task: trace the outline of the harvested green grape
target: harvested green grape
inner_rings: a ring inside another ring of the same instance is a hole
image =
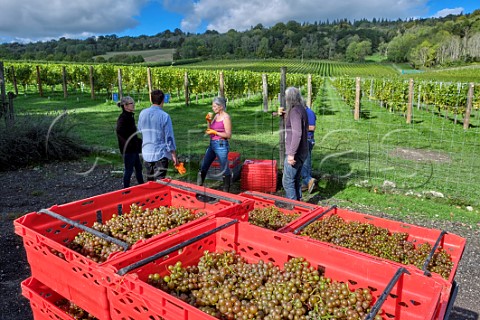
[[[105,234],[123,241],[131,245],[142,239],[148,239],[156,235],[202,217],[206,214],[202,212],[195,213],[191,210],[183,207],[164,206],[152,209],[144,209],[140,206],[132,204],[130,208],[130,212],[122,215],[113,215],[111,219],[102,224],[97,222],[93,224],[92,228]],[[79,233],[69,245],[68,247],[97,262],[105,262],[111,253],[123,250],[123,248],[116,244],[100,238],[90,233],[84,231]]]
[[[290,214],[286,214],[281,211],[275,206],[272,206],[264,208],[257,208],[249,212],[249,223],[265,228],[272,230],[277,230],[283,227],[298,218],[301,214],[294,213]]]
[[[168,266],[169,273],[168,280],[154,274],[149,275],[147,282],[151,285],[167,292],[172,295],[212,316],[222,320],[231,319],[261,319],[265,320],[284,319],[324,319],[349,320],[364,319],[373,305],[373,297],[370,289],[358,288],[352,291],[346,283],[333,280],[322,275],[302,257],[294,257],[284,264],[283,270],[271,262],[267,263],[261,260],[256,263],[248,263],[244,258],[232,251],[226,251],[222,253],[205,251],[197,265],[184,267],[181,262]],[[321,317],[312,318],[316,315]]]
[[[304,229],[301,234],[320,241],[327,242],[344,247],[407,265],[412,264],[421,269],[432,249],[432,245],[425,243],[415,246],[415,244],[407,240],[409,234],[405,233],[391,233],[388,229],[379,227],[368,223],[352,222],[347,222],[336,214],[323,219],[315,221]],[[439,274],[447,280],[453,267],[451,256],[443,248],[439,247],[434,254],[427,268],[430,271]]]
[[[68,300],[66,299],[61,299],[55,302],[56,306],[67,314],[75,319],[84,320],[97,320],[97,318],[91,315],[87,312]]]

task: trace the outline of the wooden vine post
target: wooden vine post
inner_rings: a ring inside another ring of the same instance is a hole
[[[150,100],[150,104],[151,102],[151,97],[150,93],[153,91],[152,86],[152,81],[151,70],[149,66],[147,69],[147,79],[148,89]]]
[[[268,112],[268,78],[267,74],[263,73],[262,76],[262,87],[263,105],[263,110],[264,112]]]
[[[412,118],[413,102],[414,86],[414,80],[410,78],[409,85],[408,101],[407,108],[406,123],[409,124],[411,124]]]
[[[62,82],[63,88],[64,98],[65,100],[68,96],[67,87],[67,80],[66,67],[64,66],[62,66]]]
[[[356,89],[355,97],[354,116],[354,120],[359,120],[360,118],[360,104],[361,94],[360,77],[356,77],[356,82],[355,91]]]
[[[310,74],[308,74],[307,83],[307,106],[311,108],[312,108],[312,75]]]
[[[7,110],[6,93],[5,83],[4,66],[3,61],[0,61],[0,118],[6,115]]]
[[[219,96],[225,98],[225,89],[224,76],[223,72],[220,72],[219,75]]]
[[[185,101],[185,105],[188,106],[189,104],[190,99],[189,98],[189,87],[188,72],[185,72],[184,77],[184,83]]]
[[[13,83],[15,94],[16,95],[18,96],[18,89],[17,80],[15,72],[15,70],[14,66],[11,66],[11,71],[13,82]]]
[[[36,68],[37,78],[37,83],[40,97],[43,97],[43,91],[40,72],[40,68],[37,64]]]
[[[95,83],[94,75],[94,71],[93,66],[90,66],[89,71],[90,74],[89,75],[90,84],[91,94],[91,99],[94,100],[95,98],[95,92],[94,81]]]
[[[7,97],[5,84],[5,80],[4,65],[2,61],[0,61],[0,118],[3,116],[5,119],[5,123],[7,128],[12,127],[14,120],[14,112],[13,99],[17,96],[13,93],[8,91],[8,102]]]
[[[470,83],[469,86],[467,100],[467,104],[466,109],[463,126],[464,130],[467,130],[469,127],[470,121],[470,117],[473,103],[474,87],[474,83]]]
[[[122,70],[120,67],[118,70],[118,96],[120,100],[123,96],[123,92],[122,83],[123,83],[122,76]]]
[[[285,117],[283,111],[280,115],[279,126],[279,168],[283,168],[285,156]],[[286,67],[281,67],[280,90],[280,108],[284,111],[286,111],[286,102],[285,98],[286,82]]]

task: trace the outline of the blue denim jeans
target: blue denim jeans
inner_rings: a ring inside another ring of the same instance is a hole
[[[305,187],[308,183],[312,177],[311,175],[312,169],[312,159],[311,161],[312,150],[315,143],[315,139],[308,139],[308,146],[309,152],[307,158],[304,163],[302,167],[301,175],[302,179],[302,183]]]
[[[209,146],[206,151],[205,156],[202,163],[201,171],[208,172],[209,168],[216,158],[218,159],[220,166],[222,176],[226,176],[231,174],[228,161],[228,154],[230,149],[228,140],[225,140],[211,140]]]
[[[130,181],[134,170],[138,184],[144,183],[142,171],[142,164],[138,153],[127,153],[123,155],[124,163],[124,169],[123,184],[124,188],[130,187]]]
[[[283,170],[282,184],[286,194],[286,198],[294,200],[301,200],[302,195],[301,188],[301,175],[303,163],[301,161],[297,161],[292,167],[287,161],[287,155],[285,155],[284,165]]]

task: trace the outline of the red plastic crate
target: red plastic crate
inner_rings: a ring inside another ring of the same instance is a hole
[[[236,152],[229,152],[228,154],[228,158],[229,166],[231,169],[239,164],[240,164],[240,153]],[[220,167],[220,163],[216,157],[214,161],[211,165],[213,167]]]
[[[437,229],[423,227],[415,225],[392,220],[361,213],[339,208],[335,208],[317,220],[317,222],[333,215],[337,215],[347,222],[352,222],[367,223],[379,227],[387,229],[391,232],[397,232],[408,233],[407,240],[417,245],[424,243],[428,243],[433,246],[439,237],[442,231]],[[448,281],[452,282],[455,276],[457,269],[465,248],[466,243],[466,239],[457,235],[450,233],[446,233],[441,239],[440,245],[444,250],[451,255],[454,265],[450,274]],[[287,232],[292,232],[315,216],[319,215],[328,208],[320,207],[314,211],[309,215],[297,220],[282,231]],[[313,239],[308,238],[311,241],[318,241]],[[342,250],[350,250],[343,247]]]
[[[276,192],[277,182],[277,160],[263,160],[255,159],[253,160],[245,160],[242,168],[241,175],[241,189],[246,190],[264,192]]]
[[[162,276],[168,274],[168,266],[181,260],[183,266],[197,264],[204,251],[219,252],[226,250],[234,250],[249,261],[256,263],[261,259],[282,267],[284,263],[293,257],[301,256],[322,271],[325,276],[338,281],[346,282],[351,290],[358,288],[370,288],[375,300],[379,298],[397,271],[397,267],[387,263],[330,247],[287,234],[283,234],[241,222],[222,230],[163,257],[148,263],[120,276],[117,271],[128,267],[133,263],[184,242],[231,221],[227,218],[216,218],[194,226],[185,232],[142,247],[139,251],[112,259],[111,264],[105,267],[105,284],[108,288],[112,319],[130,319],[142,320],[163,318],[167,320],[198,320],[215,319],[190,305],[147,283],[148,274],[158,273]],[[426,277],[417,273],[401,274],[398,282],[393,286],[382,307],[385,312],[384,319],[410,320],[433,319],[437,311],[443,286],[433,278]]]
[[[15,232],[22,237],[28,260],[33,276],[63,296],[99,319],[108,319],[110,315],[106,290],[100,283],[101,274],[98,269],[102,265],[66,247],[81,230],[48,215],[33,212],[14,220]],[[62,205],[54,205],[50,210],[87,226],[91,227],[96,220],[100,211],[104,222],[111,218],[113,214],[117,214],[119,207],[126,211],[132,203],[148,208],[164,206],[181,206],[198,211],[204,211],[208,215],[148,239],[139,241],[125,252],[119,252],[112,255],[121,255],[162,238],[182,231],[197,223],[219,216],[231,216],[243,220],[248,220],[248,213],[253,207],[253,201],[236,195],[173,180],[163,180],[159,182],[152,182],[74,202]],[[108,264],[108,260],[102,264]]]
[[[260,192],[252,191],[247,191],[239,194],[240,196],[254,200],[254,209],[260,209],[267,208],[272,206],[276,208],[284,214],[288,215],[291,214],[298,214],[300,215],[297,219],[304,216],[310,214],[314,210],[319,208],[319,206],[314,204],[293,200],[273,195]],[[283,229],[288,227],[292,222],[283,228],[276,230],[282,232]]]
[[[430,243],[433,247],[442,232],[441,230],[423,227],[356,212],[339,208],[335,208],[318,219],[320,220],[336,214],[347,222],[352,222],[367,223],[379,227],[388,229],[391,232],[399,232],[408,233],[407,240],[417,245],[424,243]],[[454,278],[466,244],[466,239],[454,234],[446,233],[441,239],[439,245],[450,254],[454,264],[448,279],[444,279],[438,274],[432,273],[430,276],[436,278],[438,282],[443,283],[443,287],[441,298],[440,307],[436,315],[435,319],[443,319],[451,298],[451,292]],[[375,259],[382,260],[398,267],[403,266],[412,272],[423,274],[423,271],[413,265],[404,265],[400,263],[374,256],[365,253],[342,247],[329,243],[324,244],[347,251]],[[308,215],[294,221],[283,229],[282,227],[282,232],[293,232],[302,225],[311,219],[321,214],[326,208],[319,208]],[[308,237],[298,236],[307,239],[312,242],[321,242],[318,240],[312,239]]]
[[[240,177],[241,168],[240,153],[236,152],[228,152],[228,159],[229,167],[231,171],[233,179],[236,180]],[[213,180],[223,180],[223,173],[220,167],[220,163],[217,158],[216,158],[208,170],[206,178]]]
[[[65,298],[60,295],[53,290],[34,278],[30,277],[21,283],[22,295],[29,299],[34,319],[37,320],[72,320],[76,319],[68,314],[57,306],[56,303]]]

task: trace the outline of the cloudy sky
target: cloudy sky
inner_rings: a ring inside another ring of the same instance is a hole
[[[441,0],[437,1],[417,0],[265,0],[99,0],[77,0],[73,1],[61,0],[0,0],[0,43],[15,41],[19,42],[44,41],[62,37],[83,39],[90,36],[115,34],[121,36],[154,35],[167,29],[173,30],[179,28],[185,32],[202,33],[207,29],[225,32],[232,28],[241,31],[259,24],[269,27],[278,22],[286,22],[293,20],[300,22],[312,22],[347,18],[351,20],[379,18],[394,19],[403,19],[421,17],[443,16],[448,14],[469,13],[480,8],[480,2],[476,0]]]

